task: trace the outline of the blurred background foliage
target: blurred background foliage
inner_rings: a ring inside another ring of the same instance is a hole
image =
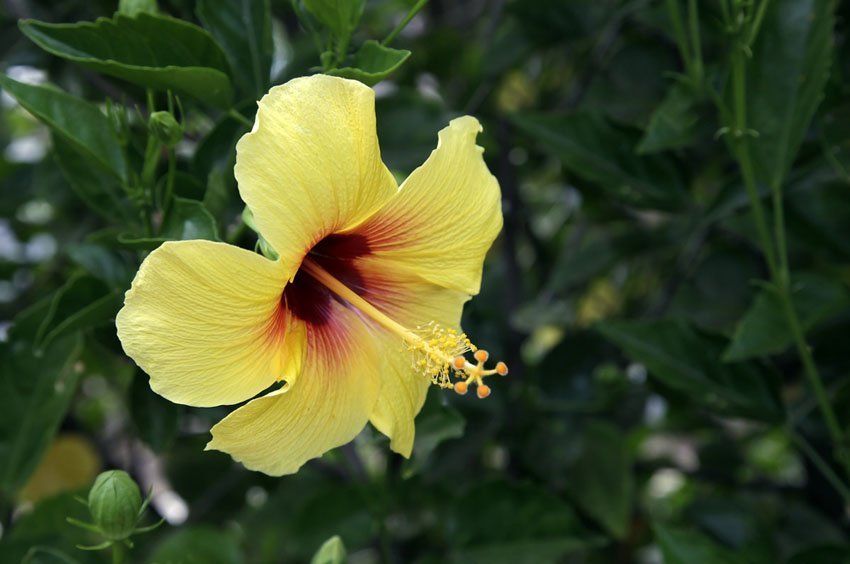
[[[85,495],[100,469],[123,468],[154,498],[144,522],[167,521],[160,529],[135,538],[129,562],[397,562],[848,563],[850,388],[850,43],[846,42],[850,5],[826,0],[472,0],[468,1],[196,0],[124,1],[93,0],[7,0],[0,5],[0,57],[3,61],[0,176],[0,562],[106,562],[110,553],[77,550],[103,540],[65,520],[90,518],[73,496]],[[502,186],[506,226],[486,262],[482,293],[465,308],[464,329],[512,368],[486,401],[431,390],[410,461],[393,455],[375,430],[281,480],[246,471],[221,452],[203,452],[210,426],[228,410],[178,407],[151,393],[145,376],[123,354],[112,322],[141,258],[164,240],[206,238],[253,247],[257,239],[245,225],[232,171],[235,141],[250,128],[256,100],[272,85],[319,70],[375,84],[380,142],[385,162],[401,179],[425,159],[449,118],[468,113],[481,119],[486,160]]]

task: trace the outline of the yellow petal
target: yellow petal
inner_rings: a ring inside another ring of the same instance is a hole
[[[379,392],[381,374],[384,364],[383,352],[375,349],[375,338],[370,327],[353,311],[335,301],[332,306],[334,310],[326,324],[306,324],[307,349],[302,372],[295,383],[250,402],[232,413],[211,429],[213,437],[206,448],[226,452],[249,469],[276,476],[296,472],[305,462],[352,440],[365,426]]]
[[[286,348],[298,348],[297,338],[290,341],[291,347],[284,346],[282,342],[285,331],[280,305],[281,294],[289,274],[277,263],[245,250],[222,243],[203,241],[165,242],[146,258],[125,297],[125,303],[116,320],[118,334],[125,351],[150,377],[150,385],[154,391],[174,402],[196,406],[208,406],[239,403],[266,389],[280,377]]]
[[[317,75],[295,79],[271,90],[260,102],[254,129],[238,142],[235,172],[241,196],[253,213],[258,229],[279,254],[286,268],[297,268],[304,254],[325,235],[352,227],[370,215],[397,192],[396,182],[381,160],[375,125],[374,91],[358,82],[329,76]]]
[[[407,178],[394,198],[356,231],[366,235],[373,253],[409,270],[434,283],[473,295],[479,291],[484,256],[502,227],[500,192],[497,181],[487,168],[482,156],[483,150],[474,143],[481,126],[475,118],[465,116],[451,121],[439,134],[438,146],[426,161]]]
[[[388,316],[402,325],[427,335],[427,325],[432,322],[446,328],[458,328],[463,306],[470,297],[465,293],[433,284],[388,260],[374,257],[366,257],[354,261],[357,267],[369,281],[368,290],[364,298]],[[421,409],[431,384],[430,377],[417,371],[412,355],[396,335],[383,331],[377,337],[378,346],[386,352],[386,368],[382,373],[382,386],[370,420],[377,429],[391,439],[391,449],[406,457],[411,455],[415,434],[414,418]]]

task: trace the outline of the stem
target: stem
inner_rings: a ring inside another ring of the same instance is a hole
[[[737,155],[745,186],[751,205],[759,238],[771,275],[775,276],[777,269],[774,249],[755,179],[754,172],[749,150],[746,114],[746,89],[744,59],[743,50],[737,49],[732,60],[733,81],[734,127],[732,134],[736,137]]]
[[[843,432],[826,393],[823,383],[799,322],[797,314],[790,296],[790,286],[779,287],[783,309],[789,329],[791,332],[806,375],[810,382],[830,435],[832,441],[839,449],[843,448],[844,439]],[[843,455],[838,457],[844,465],[849,466]],[[850,475],[850,468],[846,469]]]
[[[427,4],[428,0],[418,0],[414,6],[410,10],[407,14],[395,27],[380,43],[384,46],[388,46],[419,12]]]
[[[253,123],[246,117],[231,107],[227,115],[233,118],[242,123],[250,128],[253,127]]]
[[[124,559],[124,548],[120,541],[112,543],[112,564],[122,564]]]
[[[692,63],[692,79],[696,86],[702,89],[703,77],[703,62],[702,55],[698,5],[696,0],[689,0],[688,5],[689,30],[691,37],[691,44],[693,56]]]
[[[789,429],[789,437],[798,447],[811,461],[824,477],[835,489],[842,497],[846,503],[850,504],[850,489],[846,486],[829,465],[817,452],[813,447],[801,434]]]
[[[170,205],[173,193],[176,168],[176,163],[175,150],[172,148],[168,150],[168,167],[166,183],[166,189],[165,194],[161,203],[163,213],[166,213]]]
[[[749,36],[746,44],[748,48],[753,45],[757,37],[768,5],[770,0],[762,0],[759,4],[752,26],[751,25]]]
[[[771,184],[775,246],[768,228],[758,191],[748,146],[746,112],[746,95],[744,45],[736,49],[732,59],[732,74],[735,128],[733,132],[737,139],[737,156],[752,209],[759,237],[768,265],[773,283],[777,288],[788,328],[791,333],[806,376],[810,383],[834,446],[837,450],[836,456],[850,476],[850,461],[845,454],[844,434],[825,391],[822,380],[807,342],[792,300],[784,217],[784,205],[780,178],[776,178]],[[759,12],[756,16],[756,24],[760,23],[767,0],[759,5]]]
[[[691,55],[680,12],[679,11],[678,0],[667,0],[667,10],[673,26],[673,30],[676,42],[686,70],[689,75],[692,65]]]

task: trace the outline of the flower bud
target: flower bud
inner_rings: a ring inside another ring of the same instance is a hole
[[[176,120],[171,113],[164,111],[158,111],[152,113],[149,119],[149,129],[151,134],[161,143],[169,148],[173,147],[182,139],[183,133],[183,128]]]
[[[139,488],[132,478],[126,472],[119,470],[112,470],[101,473],[96,479],[89,493],[88,504],[94,523],[108,540],[120,540],[128,538],[135,530],[139,517],[142,501]]]

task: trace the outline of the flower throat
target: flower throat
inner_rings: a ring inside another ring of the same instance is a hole
[[[314,322],[325,320],[330,313],[326,300],[309,299],[321,297],[305,295],[310,292],[330,291],[333,295],[354,307],[387,330],[401,338],[413,356],[413,368],[431,379],[432,383],[443,388],[452,388],[459,394],[466,394],[470,385],[474,384],[479,398],[485,398],[491,394],[490,387],[483,383],[483,378],[496,374],[504,376],[509,372],[505,362],[498,362],[492,370],[485,367],[489,356],[487,352],[476,348],[464,334],[432,322],[425,326],[411,330],[398,323],[372,305],[352,288],[363,288],[361,280],[355,269],[340,269],[340,276],[335,276],[323,266],[322,253],[310,252],[303,260],[300,270],[307,274],[320,284],[321,288],[305,283],[296,276],[295,289],[292,294],[285,292],[288,305],[298,317],[308,314],[297,303],[318,307],[309,313]],[[329,238],[325,239],[314,248],[323,251],[331,250],[325,247],[343,245],[348,253],[326,254],[352,258],[368,253],[368,245],[357,239],[345,240],[339,236],[331,236],[337,238],[325,243]],[[472,363],[465,358],[465,354],[471,351],[476,362]],[[453,384],[451,380],[452,376],[459,380]]]

